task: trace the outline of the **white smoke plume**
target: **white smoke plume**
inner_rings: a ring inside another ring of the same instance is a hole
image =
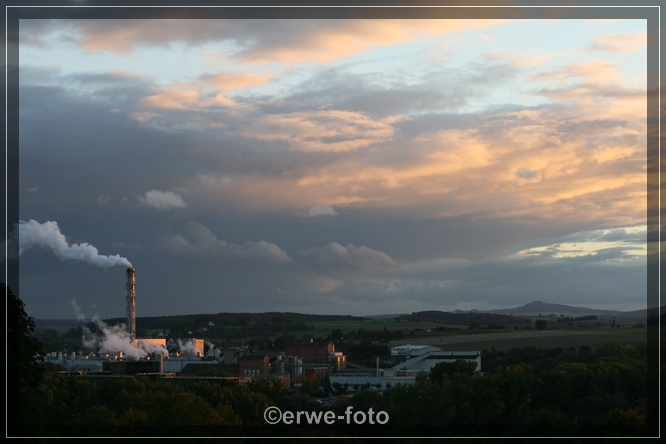
[[[75,244],[68,244],[56,221],[48,221],[42,224],[34,220],[27,221],[19,221],[18,228],[18,256],[26,250],[35,246],[40,246],[52,250],[56,256],[62,260],[69,261],[83,261],[105,269],[120,267],[132,268],[131,263],[125,258],[115,255],[110,256],[100,255],[97,248],[87,243]],[[15,237],[8,241],[8,249],[9,244],[16,241]]]
[[[183,341],[180,339],[177,340],[178,346],[180,351],[184,353],[189,357],[197,357],[199,351],[196,347],[194,341],[189,340]]]
[[[155,354],[161,354],[168,358],[169,353],[166,347],[159,344],[154,344],[138,338],[135,346],[130,339],[126,324],[122,323],[113,326],[109,326],[96,315],[91,320],[98,328],[100,332],[94,333],[84,325],[83,330],[83,335],[82,342],[84,347],[95,350],[102,353],[116,353],[121,352],[126,356],[138,359]],[[194,341],[177,339],[178,349],[189,357],[197,357],[199,352],[195,345]],[[85,317],[82,310],[78,305],[75,298],[70,301],[78,319],[84,321]],[[214,344],[209,343],[210,349],[214,348]],[[169,339],[169,343],[173,342]]]
[[[74,297],[70,302],[73,308],[76,315],[78,321],[85,321],[85,316],[81,308],[77,303],[76,299]]]
[[[91,348],[103,353],[113,353],[122,352],[124,355],[136,358],[142,358],[152,354],[161,354],[168,358],[168,350],[162,345],[158,345],[147,342],[137,341],[136,347],[131,341],[125,324],[121,323],[113,326],[109,326],[95,316],[92,320],[102,332],[97,334],[92,333],[88,328],[84,327],[83,332],[83,345],[88,348]]]
[[[142,358],[152,354],[162,354],[168,358],[168,350],[163,346],[143,342],[135,346],[131,341],[125,324],[120,324],[113,326],[109,326],[101,320],[95,315],[92,320],[101,332],[95,333],[85,326],[83,328],[83,336],[82,340],[84,347],[104,353],[114,353],[121,352],[125,355],[136,358]],[[70,301],[78,320],[85,320],[85,316],[82,309],[77,303],[76,298]]]

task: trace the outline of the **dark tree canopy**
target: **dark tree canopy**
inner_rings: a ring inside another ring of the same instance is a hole
[[[540,319],[535,321],[535,325],[538,330],[544,330],[546,327],[548,323],[546,320],[545,320]]]
[[[40,378],[41,368],[37,366],[43,352],[42,344],[32,335],[35,330],[34,319],[25,312],[23,301],[12,292],[11,288],[2,283],[1,286],[2,292],[6,293],[7,303],[7,333],[8,355],[13,358],[9,360],[10,364],[7,369],[9,380],[17,382],[20,386],[36,384]]]
[[[475,374],[477,364],[474,362],[470,362],[460,359],[454,362],[442,362],[437,364],[430,370],[429,377],[431,381],[439,383],[449,378],[454,374],[459,373],[470,376]]]

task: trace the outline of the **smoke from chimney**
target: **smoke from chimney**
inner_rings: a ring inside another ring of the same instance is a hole
[[[52,250],[56,256],[62,260],[69,261],[83,261],[104,269],[121,267],[132,268],[132,264],[125,258],[115,255],[110,256],[100,255],[97,248],[87,243],[69,245],[55,221],[48,221],[42,224],[34,220],[27,221],[19,221],[18,228],[18,255],[20,255],[26,250],[35,246],[40,246]],[[15,238],[9,241],[17,242]]]
[[[125,355],[136,358],[142,358],[154,353],[168,356],[168,351],[164,346],[145,342],[138,344],[130,338],[125,324],[121,324],[110,326],[105,323],[95,314],[92,319],[98,328],[99,333],[93,333],[85,326],[82,327],[83,333],[82,343],[85,347],[96,350],[100,352],[123,352]],[[78,305],[74,298],[71,302],[78,319],[85,321],[85,316],[82,309]]]

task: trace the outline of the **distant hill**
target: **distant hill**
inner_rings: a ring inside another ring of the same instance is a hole
[[[556,314],[571,317],[594,315],[601,317],[632,318],[647,317],[660,312],[666,315],[666,307],[646,309],[626,312],[594,309],[534,301],[520,307],[488,311],[478,310],[449,312],[437,311],[426,311],[409,314],[389,314],[362,316],[366,319],[406,319],[423,320],[447,323],[508,324],[515,324],[527,322],[517,317]],[[281,312],[268,312],[264,313],[229,313],[182,315],[151,317],[137,317],[138,328],[164,328],[168,325],[180,324],[184,327],[207,326],[211,322],[218,325],[232,325],[243,326],[249,323],[302,324],[313,321],[358,320],[361,316],[341,315],[327,315]],[[35,327],[62,330],[81,326],[87,322],[74,319],[35,319]],[[126,318],[104,319],[110,324],[124,323]]]
[[[507,314],[519,316],[537,316],[539,315],[546,316],[550,314],[569,316],[577,316],[596,315],[602,317],[609,317],[614,316],[619,318],[640,317],[647,317],[648,311],[646,309],[627,312],[612,310],[593,309],[559,304],[547,303],[540,301],[533,301],[523,306],[515,308],[489,311],[488,313]],[[661,308],[663,313],[664,307]]]

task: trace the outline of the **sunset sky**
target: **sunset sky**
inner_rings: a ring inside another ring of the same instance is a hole
[[[90,243],[103,255],[125,256],[136,269],[137,317],[250,310],[363,315],[436,310],[512,308],[533,301],[622,310],[646,308],[646,102],[647,26],[646,20],[276,20],[21,20],[20,25],[20,219],[56,222],[70,244]],[[20,255],[20,289],[28,314],[37,318],[73,318],[72,298],[89,318],[125,316],[125,270],[102,270],[90,264],[61,261],[48,249],[30,248]]]

